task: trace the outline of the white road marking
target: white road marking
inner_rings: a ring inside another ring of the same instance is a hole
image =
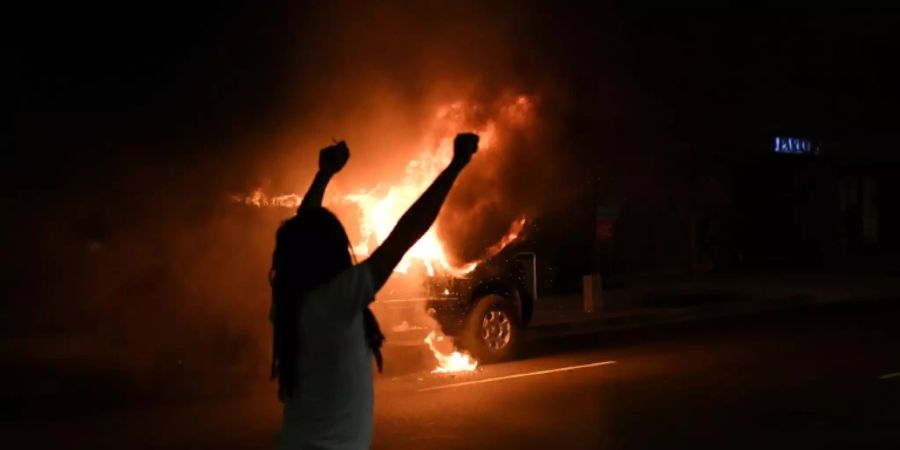
[[[587,364],[537,371],[483,379],[444,385],[430,387],[419,389],[418,392],[432,391],[452,388],[470,385],[480,384],[512,379],[539,375],[597,367],[616,363],[616,361],[605,361]]]
[[[893,372],[895,373],[890,373],[879,376],[879,379],[885,380],[897,377],[900,377],[900,372]]]

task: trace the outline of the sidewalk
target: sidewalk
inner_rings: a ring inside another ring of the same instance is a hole
[[[656,325],[661,324],[782,310],[808,305],[892,298],[900,298],[900,277],[883,275],[813,273],[809,274],[775,274],[735,276],[706,279],[695,282],[666,282],[644,283],[635,287],[603,291],[599,309],[592,313],[584,313],[582,296],[539,297],[526,336],[528,340]]]

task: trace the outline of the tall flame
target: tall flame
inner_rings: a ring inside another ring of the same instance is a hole
[[[385,240],[401,216],[449,163],[452,157],[453,138],[456,132],[472,128],[470,113],[483,118],[485,110],[478,105],[470,105],[463,102],[455,102],[438,108],[430,130],[426,135],[423,148],[416,158],[409,162],[402,178],[391,185],[360,190],[342,197],[338,201],[356,205],[359,214],[360,240],[353,245],[354,253],[365,257]],[[414,261],[421,262],[429,276],[434,276],[437,271],[457,277],[463,276],[475,269],[479,262],[496,254],[519,237],[525,225],[526,217],[520,216],[512,222],[506,235],[484,252],[479,260],[456,266],[450,263],[446,250],[433,227],[409,250],[394,271],[407,273]],[[532,98],[525,96],[516,96],[499,105],[492,119],[479,121],[482,125],[473,130],[480,135],[479,153],[490,152],[497,146],[496,124],[520,129],[529,126],[532,118]],[[439,365],[432,373],[449,373],[475,370],[478,362],[467,354],[456,351],[446,354],[436,348],[435,342],[444,339],[434,330],[425,339]],[[300,195],[290,194],[269,197],[258,189],[249,195],[231,197],[235,201],[259,207],[270,206],[296,208],[302,199]]]
[[[360,212],[361,240],[353,246],[355,254],[367,255],[385,240],[401,216],[449,163],[452,157],[453,135],[448,130],[458,131],[466,128],[467,111],[471,111],[472,107],[460,101],[439,108],[432,124],[432,131],[425,137],[438,144],[423,149],[418,156],[407,164],[403,178],[386,189],[378,187],[349,194],[343,200],[356,204]],[[478,264],[477,260],[458,266],[452,265],[434,227],[431,227],[421,239],[408,251],[394,271],[407,273],[413,261],[420,261],[429,276],[434,276],[437,270],[459,277],[471,272]],[[525,96],[517,96],[499,108],[498,118],[486,121],[476,132],[480,135],[479,152],[489,152],[497,146],[496,120],[502,120],[515,126],[526,126],[531,112],[531,100]],[[485,258],[494,255],[517,238],[525,223],[525,219],[523,215],[514,221],[508,233],[485,253]]]
[[[354,245],[354,251],[360,255],[369,255],[372,245],[380,245],[387,237],[400,217],[446,166],[452,157],[452,139],[448,137],[441,140],[437,148],[424,150],[417,158],[408,163],[403,178],[385,191],[378,188],[362,191],[348,195],[343,199],[357,205],[360,211],[361,241]],[[455,276],[461,276],[473,270],[478,263],[473,262],[456,267],[450,263],[443,245],[437,235],[435,228],[431,227],[421,239],[408,251],[395,270],[402,273],[407,273],[414,259],[423,264],[429,276],[434,276],[436,268]]]
[[[371,189],[365,189],[343,196],[340,201],[355,204],[359,212],[360,233],[361,239],[352,246],[357,255],[366,256],[385,240],[400,217],[449,163],[452,157],[452,143],[454,134],[459,130],[470,129],[471,115],[482,116],[485,110],[479,106],[458,101],[440,106],[432,120],[431,129],[425,136],[425,142],[436,142],[436,144],[426,145],[416,158],[408,162],[403,178],[385,188],[381,185]],[[394,271],[407,273],[413,261],[420,261],[429,276],[434,276],[437,270],[453,276],[459,277],[471,272],[478,264],[478,260],[459,265],[451,265],[443,244],[433,226],[406,254]],[[523,128],[531,124],[533,101],[529,96],[520,95],[509,98],[495,109],[495,117],[482,121],[475,131],[480,137],[479,152],[484,153],[492,150],[497,145],[496,130],[499,121],[508,126]],[[302,200],[302,196],[292,193],[268,197],[260,188],[247,195],[235,195],[230,198],[234,201],[259,207],[268,206],[296,208]],[[508,233],[484,252],[481,259],[485,259],[497,253],[519,236],[525,223],[525,216],[519,216],[511,225]]]

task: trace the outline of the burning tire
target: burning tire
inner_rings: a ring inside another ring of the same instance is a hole
[[[465,347],[481,362],[489,363],[512,359],[518,343],[521,328],[515,306],[512,301],[499,295],[488,295],[478,299],[476,304],[468,317],[464,334]]]

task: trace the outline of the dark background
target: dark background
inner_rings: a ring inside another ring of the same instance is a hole
[[[509,91],[535,94],[541,98],[539,137],[521,148],[521,159],[511,162],[496,184],[510,205],[524,205],[520,180],[537,175],[539,195],[528,193],[533,206],[599,192],[608,199],[636,198],[663,190],[692,190],[690,173],[715,172],[750,153],[769,150],[774,134],[808,136],[829,144],[832,154],[870,161],[896,161],[896,117],[900,15],[897,11],[768,9],[764,10],[690,9],[561,6],[554,2],[480,4],[430,2],[359,7],[345,2],[274,4],[216,2],[210,5],[141,3],[50,5],[16,10],[8,18],[7,89],[11,120],[4,144],[3,332],[9,335],[79,335],[119,356],[115,364],[146,374],[190,354],[198,367],[228,361],[236,373],[258,373],[266,364],[268,291],[264,282],[274,230],[285,212],[235,207],[228,196],[262,186],[274,192],[301,191],[312,174],[315,151],[334,136],[348,139],[355,155],[347,176],[373,182],[382,170],[398,172],[399,149],[434,103],[459,96],[490,103]],[[452,203],[473,197],[462,191]]]

